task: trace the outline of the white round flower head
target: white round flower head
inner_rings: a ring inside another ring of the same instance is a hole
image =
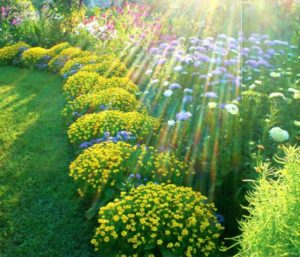
[[[238,114],[239,110],[237,106],[234,104],[227,104],[225,107],[225,108],[227,111],[228,112],[233,115],[234,115]]]
[[[300,92],[298,91],[299,92],[294,92],[294,97],[292,97],[296,100],[300,100]]]
[[[171,83],[169,81],[165,81],[163,84],[164,87],[165,85],[165,87],[169,85]]]
[[[164,92],[164,96],[169,97],[173,94],[173,91],[169,89]]]
[[[217,103],[213,102],[209,102],[208,104],[208,108],[211,109],[215,109],[217,107]]]
[[[150,81],[150,84],[153,85],[159,83],[159,79],[154,79]]]
[[[149,75],[153,72],[151,71],[153,70],[150,69],[146,70],[145,74],[148,75]]]
[[[285,98],[284,94],[283,94],[279,92],[273,92],[275,93],[271,93],[269,96],[269,99],[274,98],[281,98],[285,99]]]
[[[176,123],[176,121],[174,120],[169,120],[168,123],[169,126],[174,126]]]
[[[189,94],[193,93],[193,89],[189,88],[185,88],[184,91],[184,93],[191,93]]]
[[[288,88],[288,92],[294,93],[299,92],[300,92],[299,90],[292,88]]]
[[[280,143],[285,141],[289,139],[289,135],[287,131],[282,129],[279,127],[276,127],[272,128],[269,132],[271,138],[275,141]]]
[[[300,127],[300,121],[296,121],[295,119],[294,124],[295,126]]]
[[[183,71],[184,68],[181,66],[176,66],[174,69],[175,72],[179,72]]]
[[[272,72],[271,71],[270,76],[274,78],[278,78],[281,77],[281,73],[276,72]]]

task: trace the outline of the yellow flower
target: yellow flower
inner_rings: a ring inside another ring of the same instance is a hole
[[[189,234],[188,230],[187,229],[183,229],[181,233],[183,237],[184,236],[185,236]]]
[[[163,242],[160,238],[158,241],[157,239],[157,244],[160,245],[164,244],[163,243]]]

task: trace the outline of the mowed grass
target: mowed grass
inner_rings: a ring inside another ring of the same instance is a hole
[[[73,158],[66,134],[64,119],[61,115],[61,111],[65,103],[62,93],[62,81],[55,76],[48,73],[10,67],[0,67],[0,257],[84,257],[93,256],[93,250],[89,244],[93,230],[84,219],[84,208],[80,205],[80,201],[77,197],[73,181],[68,176],[68,165]]]

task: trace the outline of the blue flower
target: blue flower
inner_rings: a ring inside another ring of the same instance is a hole
[[[184,121],[189,119],[189,118],[193,115],[189,112],[182,111],[176,114],[176,119],[179,121]]]

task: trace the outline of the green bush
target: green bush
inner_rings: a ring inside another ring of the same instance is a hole
[[[124,112],[112,110],[108,110],[100,113],[91,114],[87,114],[79,118],[69,127],[68,131],[68,135],[71,142],[76,144],[88,141],[102,137],[105,132],[109,132],[113,136],[117,135],[118,132],[123,131],[131,132],[138,140],[145,140],[151,137],[152,134],[157,131],[159,126],[159,122],[156,118],[146,115],[141,114],[137,112]]]
[[[266,257],[270,256],[284,256],[295,257],[300,256],[300,237],[299,233],[300,229],[299,225],[300,223],[300,178],[299,174],[300,168],[300,148],[283,148],[287,156],[283,159],[278,159],[279,162],[285,165],[281,168],[276,170],[269,167],[269,165],[264,165],[258,169],[261,173],[261,178],[255,183],[255,187],[253,192],[249,194],[247,198],[250,204],[247,208],[250,214],[241,221],[241,226],[242,234],[238,241],[240,248],[240,252],[237,256],[262,256]]]
[[[14,61],[19,58],[23,51],[29,48],[30,46],[27,44],[23,42],[20,42],[13,45],[7,46],[0,49],[0,64],[4,64],[5,65],[9,64],[13,64]]]
[[[87,183],[97,194],[103,193],[106,189],[110,189],[110,200],[119,195],[122,190],[128,190],[124,185],[135,186],[151,181],[162,183],[173,183],[178,185],[182,185],[188,170],[186,164],[176,159],[173,154],[166,152],[159,152],[152,147],[146,147],[145,145],[137,146],[133,146],[128,143],[119,141],[115,143],[108,141],[103,143],[97,144],[87,149],[72,162],[70,166],[70,176],[82,186],[86,188]]]
[[[38,47],[34,47],[27,49],[22,55],[22,62],[25,66],[29,66],[31,67],[36,66],[42,61],[43,57],[47,56],[48,50],[44,48]]]
[[[106,256],[145,256],[149,257],[162,256],[207,256],[216,257],[218,250],[218,240],[222,227],[218,222],[214,214],[215,209],[213,204],[208,203],[207,199],[198,192],[195,192],[190,188],[164,184],[158,185],[150,183],[145,186],[141,186],[131,190],[129,194],[125,195],[104,207],[100,208],[99,213],[98,226],[96,230],[95,235],[91,242],[95,246],[95,250],[100,252]]]
[[[96,93],[92,93],[84,94],[69,102],[68,103],[64,110],[65,115],[70,118],[74,113],[74,116],[78,115],[82,115],[88,113],[92,113],[107,110],[118,110],[128,112],[136,110],[138,106],[138,102],[136,99],[136,97],[125,90],[120,88],[107,88],[109,89],[102,90]]]

